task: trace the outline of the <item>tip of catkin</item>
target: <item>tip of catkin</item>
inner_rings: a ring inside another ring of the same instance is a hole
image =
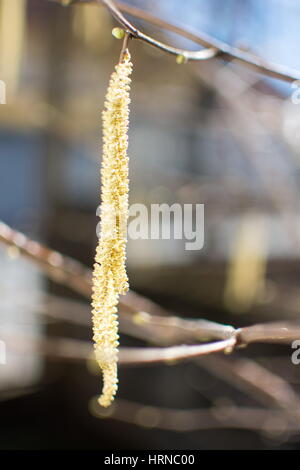
[[[98,398],[98,401],[97,399],[99,405],[105,408],[107,408],[111,405],[112,401],[112,399],[108,399],[108,398],[102,395]]]
[[[109,407],[114,399],[118,386],[117,369],[116,364],[111,364],[113,365],[103,368],[103,383],[104,383],[101,396],[98,399],[98,403],[103,407]]]

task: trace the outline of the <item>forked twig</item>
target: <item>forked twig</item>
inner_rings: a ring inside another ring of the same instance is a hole
[[[300,79],[300,71],[269,62],[237,47],[231,46],[202,32],[195,33],[166,21],[161,19],[150,13],[142,9],[128,5],[120,1],[104,0],[70,0],[67,4],[83,4],[96,3],[105,5],[114,17],[125,30],[131,33],[132,37],[147,43],[167,53],[181,56],[187,60],[205,60],[217,57],[237,62],[262,74],[267,76],[289,82],[293,82]],[[199,51],[191,51],[173,47],[155,39],[151,36],[145,34],[136,27],[124,16],[122,12],[129,14],[137,18],[144,20],[153,25],[188,39],[206,48]],[[68,2],[64,0],[51,0],[64,5]]]

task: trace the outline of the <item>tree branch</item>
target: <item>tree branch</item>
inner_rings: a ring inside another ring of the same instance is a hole
[[[131,291],[120,301],[121,308],[128,312],[134,313],[139,316],[132,316],[132,326],[140,329],[146,339],[150,339],[147,333],[152,332],[151,339],[153,343],[166,344],[172,343],[176,337],[176,342],[189,341],[200,341],[216,339],[225,340],[235,338],[236,345],[240,347],[256,342],[265,343],[290,344],[294,340],[300,338],[300,322],[281,322],[255,325],[239,329],[229,326],[201,319],[197,320],[184,319],[174,316],[170,316],[168,312],[150,300]],[[85,267],[78,262],[46,247],[30,239],[23,234],[12,229],[5,224],[0,222],[0,241],[10,247],[18,248],[20,254],[28,258],[38,266],[44,274],[55,281],[68,287],[90,299],[91,291],[91,270]],[[161,347],[161,353],[154,352],[154,362],[163,362],[167,359],[165,350]],[[178,353],[182,359],[186,357],[186,348]],[[214,342],[212,348],[219,347]],[[183,346],[192,349],[195,346]],[[146,356],[144,362],[150,362]],[[171,333],[167,333],[170,327]],[[193,353],[191,349],[191,358]]]
[[[124,365],[129,364],[144,365],[142,364],[166,363],[185,359],[189,359],[217,352],[226,351],[232,351],[236,343],[236,339],[234,336],[222,341],[218,341],[210,343],[197,345],[183,345],[161,348],[120,348],[120,354],[119,363]]]
[[[234,328],[230,326],[204,320],[186,320],[171,316],[169,312],[150,300],[134,292],[130,291],[119,300],[122,311],[139,315],[133,317],[131,322],[132,328],[144,332],[144,338],[149,340],[151,336],[158,337],[160,342],[168,344],[184,341],[207,339],[226,339],[230,337]],[[0,221],[0,243],[18,250],[18,253],[31,261],[50,279],[73,290],[90,300],[92,279],[92,271],[78,262],[31,239],[22,233],[15,230]]]
[[[219,378],[243,392],[247,393],[249,397],[253,398],[265,406],[277,407],[286,412],[292,420],[296,420],[300,424],[300,399],[291,386],[287,381],[251,359],[246,358],[220,357],[211,356],[202,361],[202,358],[197,359],[197,364]]]
[[[4,332],[1,337],[5,342],[8,349],[24,353],[37,351],[40,354],[48,356],[52,358],[68,360],[83,361],[93,358],[93,349],[91,343],[85,341],[67,338],[47,337],[16,334],[11,335]],[[223,341],[219,341],[202,345],[184,345],[162,348],[140,348],[122,347],[119,351],[119,365],[141,365],[159,363],[166,363],[179,360],[189,359],[232,348],[235,344],[235,338],[230,338]]]
[[[71,289],[89,299],[91,294],[92,271],[77,261],[45,246],[31,239],[22,233],[17,231],[0,221],[0,242],[10,247],[16,248],[20,254],[30,260],[50,279]],[[159,315],[166,315],[167,313],[164,309],[153,302],[131,291],[124,297],[120,300],[120,304],[124,310],[134,313],[138,311],[149,311],[149,313],[155,313]]]
[[[264,75],[292,83],[291,82],[300,79],[300,71],[269,62],[248,52],[236,47],[231,46],[202,32],[193,33],[184,28],[175,25],[159,18],[141,9],[124,4],[123,2],[107,0],[70,0],[69,4],[81,4],[96,3],[105,5],[122,27],[130,33],[133,38],[143,41],[170,54],[181,55],[188,60],[206,60],[217,56],[224,59],[235,61]],[[192,51],[175,48],[156,40],[140,31],[121,13],[124,12],[158,27],[186,38],[206,48],[200,51]],[[51,0],[63,5],[64,0]]]
[[[267,434],[273,434],[280,438],[281,434],[299,432],[300,427],[299,423],[289,420],[285,413],[276,409],[266,409],[251,407],[240,407],[233,404],[224,406],[213,406],[209,408],[191,409],[175,409],[162,407],[150,406],[126,400],[117,399],[109,409],[102,409],[97,403],[96,397],[91,403],[90,408],[93,415],[102,419],[106,417],[112,419],[150,428],[181,432],[190,432],[199,430],[218,429],[244,429],[257,431]]]

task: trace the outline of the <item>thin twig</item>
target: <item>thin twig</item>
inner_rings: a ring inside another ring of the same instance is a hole
[[[287,419],[293,422],[300,423],[299,404],[299,398],[288,382],[272,372],[251,360],[247,359],[231,359],[219,356],[217,358],[210,354],[234,346],[230,339],[225,341],[197,346],[182,346],[167,348],[121,348],[119,353],[120,357],[120,365],[142,365],[163,362],[169,364],[176,360],[198,358],[197,362],[203,367],[218,377],[255,398],[264,405],[278,408],[285,412]],[[93,350],[89,342],[65,338],[46,338],[38,336],[32,336],[17,334],[9,335],[5,334],[4,338],[8,349],[24,353],[33,352],[55,359],[78,361],[92,360]],[[54,298],[50,296],[49,300],[55,317],[69,320],[78,321],[82,316],[85,321],[80,323],[86,325],[88,318],[85,311],[76,310],[79,306],[81,310],[85,305],[77,306],[77,302]],[[198,356],[211,355],[203,360]],[[67,314],[70,308],[72,315]],[[58,308],[61,312],[57,312]]]
[[[176,409],[146,405],[130,401],[119,399],[107,410],[98,406],[96,397],[90,405],[90,409],[93,415],[102,419],[106,417],[144,427],[180,432],[187,432],[212,429],[242,429],[253,430],[279,437],[282,435],[288,437],[287,433],[299,432],[300,428],[299,424],[288,419],[284,412],[274,409],[265,409],[253,407],[240,407],[233,404],[224,406],[215,406],[205,409]]]
[[[91,295],[91,289],[92,271],[77,261],[45,246],[31,239],[22,233],[15,230],[0,221],[0,242],[10,247],[14,247],[18,250],[19,254],[27,258],[37,265],[42,272],[50,279],[71,289],[89,299]],[[126,296],[126,301],[123,296],[119,303],[125,311],[133,312],[142,311],[147,311],[163,315],[168,313],[163,308],[158,306],[153,302],[133,292],[129,292]]]
[[[291,344],[295,340],[300,338],[300,326],[299,322],[273,322],[275,323],[260,324],[254,325],[247,327],[241,328],[238,332],[238,342],[243,346],[254,343],[266,343],[287,344]]]
[[[120,364],[134,364],[138,365],[143,364],[166,363],[185,359],[189,359],[222,351],[231,351],[237,342],[234,336],[223,341],[219,341],[206,344],[194,345],[182,345],[163,348],[120,348],[120,358],[119,360]]]
[[[128,50],[128,44],[131,37],[131,34],[127,32],[126,31],[124,38],[122,47],[119,60],[119,63],[123,62],[125,55]]]
[[[298,396],[294,391],[288,381],[254,361],[247,358],[239,358],[216,356],[211,354],[203,359],[198,357],[196,362],[203,368],[207,369],[210,373],[239,389],[266,406],[275,406],[287,412],[292,419],[300,420],[299,415],[300,405]],[[49,316],[58,320],[66,321],[85,326],[90,326],[89,309],[87,305],[77,301],[61,298],[48,294],[42,297],[41,303],[37,306],[20,299],[20,306],[23,310],[27,308],[35,308],[41,314]],[[12,347],[32,347],[41,353],[65,360],[87,359],[92,353],[90,344],[62,338],[57,339],[51,338],[43,338],[36,344],[37,338],[21,338],[13,338]],[[157,325],[152,323],[151,327],[155,331],[147,330],[144,334],[141,324],[137,330],[132,326],[137,326],[132,320],[134,316],[122,313],[121,318],[120,330],[124,333],[124,320],[128,323],[127,334],[141,338],[162,346],[168,341],[173,340],[172,336],[163,336],[162,332],[169,329],[167,319],[162,318],[156,319]],[[133,349],[121,348],[121,364],[128,364],[139,365],[136,359],[141,354],[145,360],[144,352],[140,349]],[[178,325],[178,320],[185,321],[171,316],[171,324]],[[192,329],[192,320],[187,320],[185,325],[187,329]],[[181,336],[177,341],[184,339],[185,330],[180,329],[179,332]],[[153,355],[153,349],[149,349],[150,354]],[[285,357],[285,365],[289,359]],[[165,353],[170,354],[168,348]]]
[[[152,339],[149,333],[153,329],[160,339],[166,338],[166,343],[170,344],[183,341],[210,339],[225,339],[230,337],[234,328],[230,326],[204,320],[186,320],[173,316],[169,316],[169,312],[150,300],[130,290],[126,295],[121,297],[120,303],[121,311],[127,313],[139,314],[131,319],[133,328],[144,331],[145,339]],[[91,292],[92,271],[78,262],[31,239],[22,233],[15,230],[0,221],[0,243],[17,249],[19,254],[27,258],[32,262],[50,279],[69,288],[90,300]]]
[[[124,27],[126,31],[130,33],[133,38],[141,40],[163,51],[173,55],[179,56],[183,56],[187,60],[206,60],[215,57],[219,52],[216,48],[212,47],[198,51],[191,51],[183,49],[170,46],[149,36],[142,32],[138,29],[126,18],[124,16],[117,5],[113,1],[109,0],[97,0],[97,3],[101,3],[105,5],[117,21]],[[122,9],[123,4],[121,4]]]
[[[289,68],[267,61],[250,53],[229,45],[202,32],[193,33],[184,28],[178,26],[163,20],[139,8],[130,6],[119,1],[113,2],[110,0],[72,0],[69,4],[84,4],[93,3],[104,4],[109,10],[118,22],[135,38],[143,41],[170,54],[181,55],[188,60],[206,60],[217,56],[224,59],[237,61],[243,65],[267,76],[289,82],[292,82],[300,79],[300,71]],[[175,48],[156,40],[150,36],[143,33],[124,17],[123,12],[127,13],[132,16],[146,21],[155,26],[179,35],[205,47],[206,49],[199,51],[191,51]],[[64,0],[51,0],[62,4]]]
[[[300,322],[280,322],[254,325],[238,329],[231,326],[208,321],[203,319],[195,320],[183,319],[174,316],[170,317],[167,311],[150,300],[131,291],[120,302],[121,307],[125,312],[138,313],[138,317],[133,319],[137,325],[141,324],[150,330],[156,328],[161,341],[162,334],[157,330],[167,332],[168,328],[172,329],[171,338],[174,333],[178,342],[183,340],[225,339],[236,337],[237,346],[241,347],[253,343],[266,343],[289,344],[293,341],[300,338]],[[78,262],[46,247],[30,239],[23,234],[12,229],[0,221],[0,241],[10,247],[16,247],[20,254],[28,258],[39,267],[44,274],[58,283],[65,285],[89,299],[91,292],[91,270],[85,267]],[[161,361],[166,360],[162,352]]]
[[[1,337],[5,342],[8,350],[19,351],[25,353],[29,351],[35,351],[43,355],[58,359],[82,361],[93,358],[93,349],[91,343],[85,341],[66,338],[47,338],[40,336],[34,336],[18,334],[9,335],[3,332]],[[184,345],[162,348],[133,348],[127,347],[119,349],[119,364],[124,365],[141,365],[159,363],[168,363],[173,361],[184,360],[226,350],[235,346],[235,338],[230,338],[226,340],[202,345]]]
[[[232,386],[248,394],[251,398],[255,398],[259,402],[266,406],[276,407],[287,412],[292,419],[296,419],[300,424],[300,401],[299,397],[288,382],[276,374],[259,364],[253,360],[247,358],[219,357],[210,356],[202,360],[201,358],[197,359],[197,363],[214,375],[220,378]]]

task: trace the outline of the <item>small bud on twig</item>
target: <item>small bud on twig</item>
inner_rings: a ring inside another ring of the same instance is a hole
[[[176,59],[176,63],[179,64],[183,64],[187,62],[187,58],[182,54],[178,54],[180,55],[177,55]]]
[[[112,35],[117,39],[123,39],[125,35],[125,31],[122,29],[118,27],[114,27],[112,31]]]

